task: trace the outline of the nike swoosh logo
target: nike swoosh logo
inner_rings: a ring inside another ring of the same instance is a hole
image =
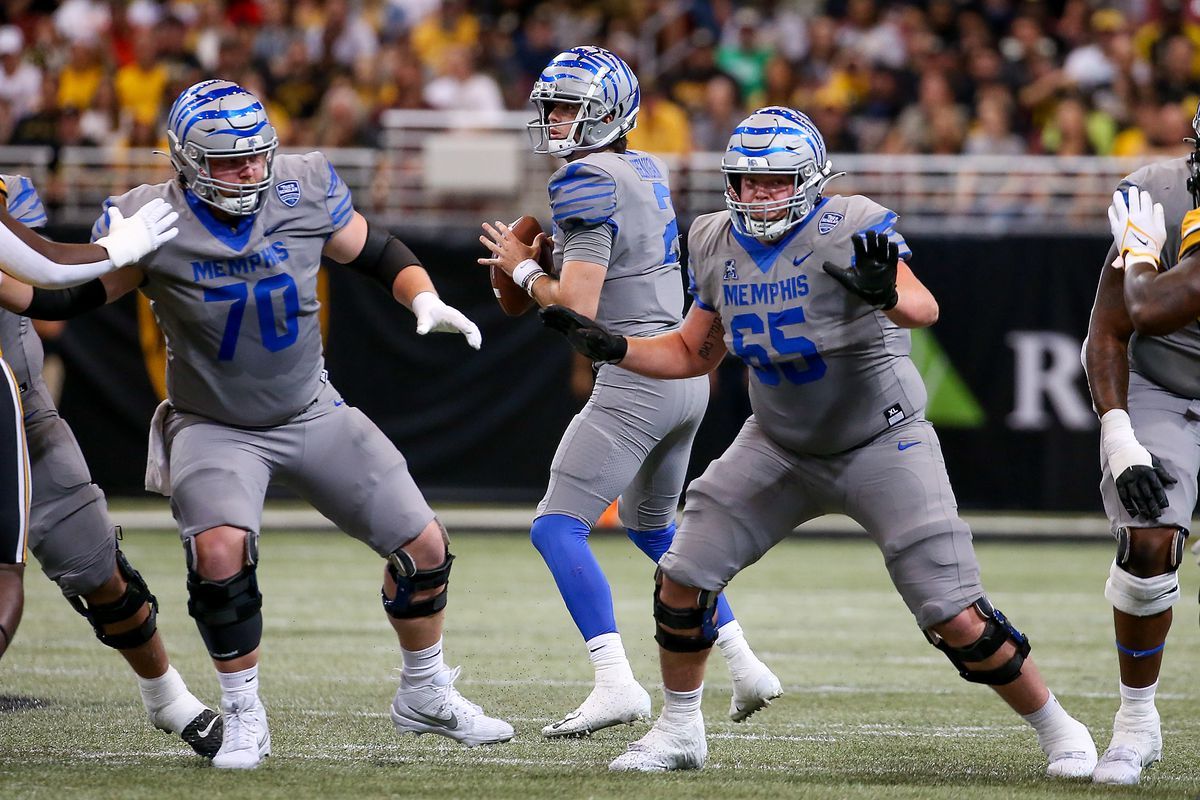
[[[200,738],[205,738],[209,736],[212,731],[215,724],[220,717],[215,715],[210,721],[207,726],[199,731],[198,734]]]
[[[333,403],[334,406],[341,406],[345,404],[345,400],[335,400]]]
[[[910,442],[898,442],[897,448],[900,452],[908,449],[919,444],[919,441],[914,441]]]
[[[456,715],[452,712],[445,718],[429,715],[414,709],[410,709],[411,713],[420,718],[432,724],[439,725],[451,730],[458,729],[458,720]]]
[[[281,222],[264,231],[262,236],[269,236],[272,234],[285,224],[286,220],[285,222]]]
[[[1132,238],[1133,238],[1141,244],[1144,245],[1148,245],[1149,242],[1136,234],[1131,234]]]
[[[804,262],[808,258],[812,255],[814,251],[811,251],[802,257],[794,258],[793,263],[794,266],[798,266]]]

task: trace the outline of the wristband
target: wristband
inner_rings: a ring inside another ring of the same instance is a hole
[[[532,295],[532,288],[533,284],[537,278],[546,275],[544,271],[537,262],[532,259],[524,259],[514,270],[512,274],[513,281],[524,290]]]

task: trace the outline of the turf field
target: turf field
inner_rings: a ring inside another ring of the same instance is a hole
[[[878,553],[864,541],[790,541],[736,580],[729,595],[754,647],[782,678],[786,695],[744,725],[727,721],[728,674],[715,652],[704,701],[711,749],[703,772],[653,776],[608,774],[605,766],[645,727],[610,729],[590,739],[547,742],[538,734],[542,725],[573,708],[590,690],[590,668],[549,575],[524,536],[457,533],[447,645],[448,663],[465,665],[459,685],[467,696],[514,722],[518,737],[510,744],[469,750],[434,736],[398,738],[386,714],[400,659],[379,605],[380,562],[361,545],[337,534],[267,531],[262,543],[265,626],[261,683],[271,722],[274,755],[255,773],[218,773],[179,742],[147,725],[132,676],[36,570],[28,573],[26,615],[16,642],[0,665],[0,797],[115,798],[474,798],[925,798],[1196,797],[1200,789],[1200,688],[1193,678],[1199,654],[1194,566],[1188,563],[1160,699],[1167,759],[1130,790],[1044,780],[1034,734],[985,689],[959,680],[943,655],[926,644],[888,582]],[[1109,608],[1101,593],[1112,549],[1108,544],[982,544],[978,548],[993,601],[1031,637],[1037,662],[1068,709],[1091,726],[1102,749],[1116,706],[1116,670]],[[161,600],[160,624],[175,663],[198,696],[215,704],[216,682],[184,604],[182,552],[173,534],[128,531],[123,545]],[[658,686],[650,616],[650,564],[622,537],[605,535],[593,541],[617,594],[617,613],[636,672],[646,686]]]

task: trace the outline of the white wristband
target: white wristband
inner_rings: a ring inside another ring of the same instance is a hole
[[[532,294],[531,291],[533,283],[537,278],[546,274],[537,262],[532,259],[524,259],[514,270],[512,274],[512,278],[515,283],[528,293]]]
[[[1111,409],[1100,418],[1101,426],[1101,447],[1104,458],[1114,479],[1118,477],[1131,466],[1151,466],[1151,455],[1136,439],[1127,411],[1123,409]]]

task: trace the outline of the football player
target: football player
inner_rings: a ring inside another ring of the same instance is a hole
[[[1157,163],[1131,173],[1118,185],[1109,214],[1114,240],[1102,267],[1084,351],[1087,376],[1095,410],[1101,420],[1102,501],[1118,546],[1103,592],[1113,607],[1120,698],[1111,741],[1093,773],[1094,783],[1137,784],[1144,769],[1162,757],[1161,723],[1155,700],[1165,645],[1180,592],[1177,575],[1196,502],[1200,451],[1196,437],[1196,404],[1200,399],[1200,376],[1196,372],[1200,335],[1197,331],[1196,255],[1186,256],[1199,240],[1200,194],[1195,175],[1199,153]],[[1192,123],[1200,136],[1200,113]]]
[[[0,178],[0,269],[6,275],[40,287],[70,287],[135,262],[176,235],[173,225],[178,215],[161,199],[148,203],[129,218],[117,215],[107,235],[92,245],[59,244],[43,239],[10,214],[9,186]],[[0,391],[0,475],[0,591],[0,656],[6,651],[17,630],[23,610],[23,577],[27,546],[29,499],[29,465],[21,408],[19,382],[6,362],[0,357],[0,371],[5,376]]]
[[[28,318],[0,310],[0,345],[20,391],[24,430],[30,457],[32,490],[27,542],[48,577],[55,581],[74,608],[92,625],[100,642],[119,651],[135,672],[146,713],[156,727],[180,735],[196,752],[211,758],[221,745],[221,718],[192,695],[169,660],[156,626],[157,602],[140,574],[130,564],[117,544],[117,529],[109,518],[103,492],[94,484],[73,433],[58,413],[41,374],[43,355],[41,342]],[[6,187],[8,213],[29,228],[42,227],[48,219],[33,183],[25,176],[0,175],[0,185]],[[44,318],[54,318],[54,309],[42,305],[41,298],[52,295],[9,281],[0,281],[0,295],[7,296],[16,286],[28,313]]]
[[[385,560],[381,602],[401,645],[403,671],[390,713],[397,732],[434,733],[471,745],[508,741],[514,729],[464,698],[453,685],[460,669],[447,669],[442,656],[442,628],[452,561],[447,534],[410,476],[403,455],[366,416],[343,400],[324,371],[316,286],[322,256],[378,280],[393,297],[416,313],[418,333],[457,332],[478,349],[481,335],[472,321],[440,300],[426,271],[405,245],[355,211],[348,188],[323,154],[276,155],[277,136],[258,99],[235,83],[210,79],[186,89],[169,109],[167,135],[175,179],[110,198],[93,234],[103,235],[113,214],[154,197],[169,198],[182,212],[179,238],[151,257],[103,279],[104,295],[79,303],[74,312],[139,288],[149,299],[168,346],[167,398],[152,422],[146,485],[169,495],[185,549],[190,612],[212,657],[221,686],[224,740],[212,763],[219,768],[255,768],[272,750],[266,713],[258,691],[258,658],[262,629],[261,596],[256,575],[261,514],[267,485],[274,479],[287,485]]]
[[[639,106],[638,82],[626,62],[600,47],[582,46],[558,54],[542,72],[530,95],[539,116],[529,124],[535,152],[551,154],[567,162],[549,180],[548,190],[554,226],[555,275],[546,274],[535,261],[542,239],[526,248],[500,222],[485,225],[481,240],[493,255],[478,262],[501,267],[541,305],[563,304],[628,336],[648,336],[679,328],[683,305],[677,220],[671,201],[667,165],[651,154],[626,150],[626,135],[635,127]],[[619,515],[631,541],[656,563],[675,536],[675,519],[691,448],[708,400],[707,377],[673,382],[644,377],[617,366],[601,365],[597,369],[592,396],[564,433],[551,466],[549,485],[531,529],[531,540],[548,565],[569,612],[584,639],[595,674],[595,688],[578,708],[542,730],[546,737],[578,736],[650,716],[650,697],[634,677],[617,630],[610,587],[587,542],[600,514],[620,496]],[[749,648],[739,623],[722,597],[718,611],[719,644],[734,678],[730,717],[741,722],[782,693],[779,681]]]
[[[943,651],[965,680],[989,685],[1036,730],[1051,776],[1089,776],[1097,758],[1091,736],[1051,695],[1029,656],[1029,642],[986,598],[968,527],[959,517],[936,435],[923,414],[926,392],[910,354],[909,328],[929,326],[938,318],[938,303],[905,263],[911,252],[895,226],[898,215],[862,196],[823,196],[825,186],[834,176],[822,137],[807,115],[785,107],[759,109],[735,128],[723,159],[728,211],[699,216],[689,231],[690,278],[695,301],[680,329],[646,339],[615,334],[565,308],[547,309],[543,317],[592,358],[660,379],[699,376],[714,369],[728,349],[748,365],[752,414],[729,449],[688,487],[682,526],[656,573],[654,609],[666,696],[663,712],[650,732],[609,765],[612,770],[659,771],[702,767],[708,752],[700,706],[706,658],[716,636],[714,607],[727,582],[806,521],[827,513],[845,513],[861,524],[880,549],[893,582],[929,642]]]

